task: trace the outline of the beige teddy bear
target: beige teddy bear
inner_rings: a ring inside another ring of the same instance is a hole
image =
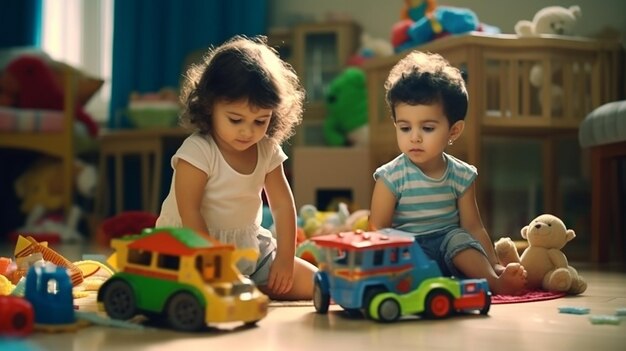
[[[566,244],[576,236],[574,231],[566,228],[565,224],[556,216],[548,214],[542,214],[536,218],[528,225],[522,228],[521,235],[527,240],[529,245],[524,251],[520,258],[512,240],[507,237],[499,239],[495,244],[495,250],[501,264],[506,266],[509,262],[520,262],[527,271],[527,288],[531,290],[542,289],[548,291],[566,292],[570,294],[580,294],[586,290],[587,284],[574,268],[569,266],[567,258],[561,250]]]

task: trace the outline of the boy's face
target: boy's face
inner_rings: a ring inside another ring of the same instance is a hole
[[[249,105],[247,101],[238,101],[234,102],[216,101],[213,111],[213,120],[214,136],[218,145],[222,148],[226,147],[232,151],[244,151],[259,142],[266,135],[272,113],[272,109],[257,108]]]
[[[408,156],[411,161],[418,166],[427,167],[434,162],[441,162],[442,158],[441,156],[448,144],[449,140],[456,140],[462,131],[464,121],[457,121],[451,129],[448,120],[444,114],[441,103],[435,103],[431,105],[409,105],[402,102],[395,106],[396,118],[395,123],[397,140],[400,151]]]

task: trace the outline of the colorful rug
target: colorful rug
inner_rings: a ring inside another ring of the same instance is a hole
[[[567,294],[563,292],[556,292],[542,291],[538,290],[536,291],[529,291],[521,295],[492,295],[492,304],[499,304],[516,303],[531,302],[548,300],[555,299],[562,297]]]

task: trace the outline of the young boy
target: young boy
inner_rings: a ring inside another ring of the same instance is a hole
[[[445,153],[445,148],[459,138],[464,129],[468,100],[465,84],[460,72],[439,55],[414,51],[396,64],[392,69],[385,84],[386,96],[396,130],[397,141],[401,154],[393,160],[377,169],[374,174],[375,184],[371,206],[370,224],[373,229],[390,227],[413,233],[427,255],[436,261],[445,275],[474,278],[486,278],[493,294],[520,294],[525,286],[526,270],[520,264],[510,264],[505,267],[498,263],[491,240],[482,223],[475,197],[475,180],[478,172],[475,167]]]

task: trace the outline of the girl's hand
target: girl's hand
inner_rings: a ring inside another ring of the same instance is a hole
[[[270,268],[269,276],[268,287],[274,294],[280,295],[285,294],[291,290],[293,285],[293,281],[294,257],[284,257],[282,258],[277,255]]]

